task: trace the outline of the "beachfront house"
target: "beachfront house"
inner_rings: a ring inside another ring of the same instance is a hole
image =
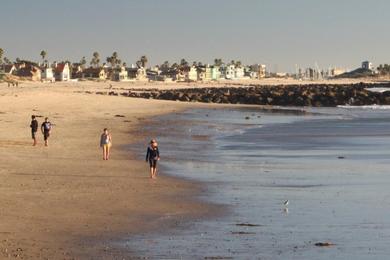
[[[201,81],[206,81],[219,80],[221,76],[221,73],[218,66],[213,66],[208,65],[204,66],[198,66],[198,80]]]
[[[143,67],[139,67],[137,70],[136,76],[136,80],[141,81],[147,81],[149,80],[147,74],[147,70]]]
[[[218,66],[212,66],[211,69],[211,79],[214,80],[220,80],[221,78],[221,74],[220,67]]]
[[[15,75],[28,80],[35,81],[41,81],[41,70],[38,65],[38,64],[30,62],[22,62],[18,64],[18,70],[17,68]]]
[[[362,63],[362,68],[368,70],[374,70],[374,68],[373,63],[372,63],[369,61],[365,61],[363,62]]]
[[[241,67],[236,67],[234,71],[234,79],[244,79],[245,77],[245,72],[244,67],[239,66]]]
[[[69,81],[70,79],[70,68],[68,63],[64,62],[56,64],[55,62],[54,67],[54,77],[56,81]]]
[[[198,71],[197,67],[193,66],[187,66],[180,68],[178,71],[177,77],[177,81],[193,82],[198,80]]]
[[[222,74],[223,72],[223,77],[226,79],[234,79],[235,77],[235,65],[231,64],[226,66],[223,69]]]
[[[92,67],[84,69],[80,69],[71,75],[73,76],[71,77],[78,79],[90,79],[103,80],[107,79],[107,74],[106,70],[102,68],[97,68]]]
[[[128,79],[128,72],[124,66],[121,66],[120,69],[115,69],[112,74],[112,80],[117,81],[127,81]]]
[[[195,66],[191,66],[191,67],[188,68],[190,69],[185,70],[184,74],[185,76],[185,81],[189,82],[193,81],[197,81],[198,79],[198,71],[196,67]]]
[[[128,79],[132,80],[143,81],[149,81],[146,69],[144,67],[140,67],[132,66],[132,67],[127,69],[128,77]]]
[[[172,68],[166,68],[168,69],[163,69],[159,74],[159,78],[158,80],[170,82],[171,81],[176,81],[178,77],[179,72],[176,69]]]
[[[54,76],[53,69],[50,67],[46,66],[40,69],[42,70],[41,74],[41,79],[42,81],[51,82],[55,82],[55,78]]]
[[[262,64],[255,64],[250,66],[247,75],[252,79],[260,79],[265,78],[266,74],[266,65]]]

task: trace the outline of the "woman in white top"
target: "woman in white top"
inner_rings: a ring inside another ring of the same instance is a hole
[[[107,128],[105,128],[101,136],[100,142],[100,146],[103,150],[103,160],[109,160],[110,154],[110,150],[112,143],[112,137]]]

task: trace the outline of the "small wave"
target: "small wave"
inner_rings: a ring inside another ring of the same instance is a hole
[[[363,109],[380,110],[385,110],[390,109],[390,105],[375,105],[375,104],[373,105],[356,106],[348,105],[341,105],[337,106],[340,108],[347,109]]]
[[[367,88],[365,89],[371,92],[383,93],[386,92],[390,91],[390,88],[381,88],[377,87],[379,88]]]

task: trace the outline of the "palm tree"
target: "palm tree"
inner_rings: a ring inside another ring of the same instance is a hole
[[[82,68],[84,68],[86,63],[87,63],[85,56],[84,55],[80,61],[80,64]]]
[[[112,56],[111,57],[107,57],[106,61],[111,64],[112,67],[116,67],[119,63],[120,65],[120,60],[118,58],[118,54],[117,52],[113,52]]]
[[[141,55],[140,61],[143,68],[144,66],[144,69],[148,61],[147,57],[144,55],[142,57]]]
[[[93,57],[90,63],[90,64],[96,66],[94,67],[98,67],[100,63],[100,55],[99,53],[95,51],[93,54]]]
[[[176,62],[171,65],[171,69],[177,69],[179,66]]]
[[[214,65],[217,66],[222,66],[223,64],[223,62],[221,58],[218,58],[214,59]]]
[[[6,57],[4,57],[3,61],[4,59],[4,63],[9,64],[11,64],[11,61]]]
[[[4,51],[1,47],[0,50],[0,63],[2,63],[2,56],[4,55]]]
[[[165,61],[161,66],[161,68],[168,69],[170,67],[169,62],[170,61]]]
[[[44,50],[43,49],[40,53],[40,55],[42,58],[42,60],[45,60],[46,55],[47,57],[47,52]]]
[[[182,60],[181,58],[180,65],[183,66],[188,66],[188,62],[183,58]]]

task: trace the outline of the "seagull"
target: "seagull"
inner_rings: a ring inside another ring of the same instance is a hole
[[[287,200],[283,203],[284,205],[285,206],[287,207],[289,204],[289,200]]]

